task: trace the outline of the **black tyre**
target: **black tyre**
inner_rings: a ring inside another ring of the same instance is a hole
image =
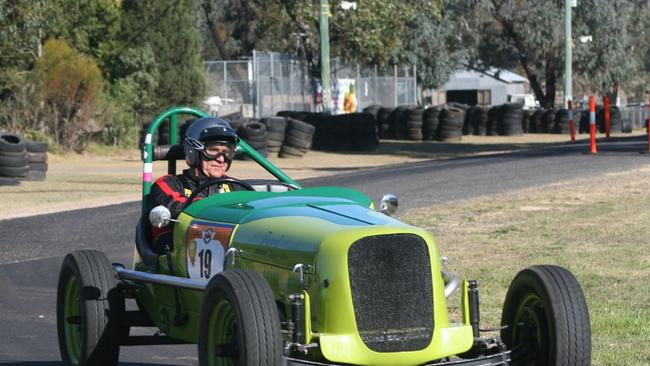
[[[0,135],[0,152],[21,152],[25,151],[25,141],[20,135],[3,132]]]
[[[280,320],[274,296],[266,281],[258,273],[236,269],[223,271],[211,279],[206,289],[200,317],[198,352],[200,366],[225,365],[249,365],[272,366],[281,365],[283,352]]]
[[[48,169],[48,164],[46,163],[29,163],[28,167],[30,171],[47,171]]]
[[[13,167],[23,167],[27,165],[28,163],[28,159],[26,155],[15,157],[13,156],[5,156],[4,154],[0,153],[0,166]]]
[[[28,152],[37,153],[46,153],[48,150],[48,143],[46,142],[37,141],[29,140],[25,140],[25,145],[26,149]]]
[[[18,178],[26,176],[28,171],[28,166],[26,165],[22,167],[19,167],[0,166],[0,176],[7,177],[18,177]]]
[[[280,150],[279,157],[298,158],[302,157],[304,154],[304,152],[297,148],[286,145],[283,145]]]
[[[15,186],[20,184],[20,180],[16,178],[5,177],[1,177],[0,175],[0,186]]]
[[[46,180],[46,175],[48,174],[44,171],[35,171],[29,170],[24,180],[27,181],[42,181]]]
[[[239,128],[238,133],[244,138],[265,138],[267,133],[266,127],[263,123],[255,121],[250,121]]]
[[[566,268],[550,265],[540,265],[527,268],[517,274],[510,286],[504,304],[501,325],[506,327],[501,332],[502,339],[512,352],[513,365],[533,365],[574,366],[591,365],[591,332],[587,305],[581,288],[575,277]]]
[[[292,129],[308,134],[313,134],[315,130],[314,126],[308,123],[295,119],[289,119],[288,122],[289,124],[287,128],[288,132]]]
[[[90,250],[80,250],[68,254],[64,259],[59,276],[57,296],[57,326],[60,354],[65,365],[117,365],[119,357],[119,321],[124,309],[124,298],[112,273],[111,265],[106,256],[101,252]]]
[[[47,158],[47,153],[31,152],[27,152],[27,154],[26,155],[29,163],[43,163],[47,162],[48,156]]]

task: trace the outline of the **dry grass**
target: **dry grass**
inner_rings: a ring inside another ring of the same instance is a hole
[[[430,230],[438,239],[442,254],[451,258],[449,269],[468,278],[475,278],[481,281],[481,313],[484,328],[499,325],[502,303],[510,281],[519,270],[534,264],[558,264],[566,267],[574,273],[582,285],[589,307],[591,318],[594,365],[646,365],[650,359],[650,350],[643,346],[650,338],[650,287],[646,281],[650,281],[650,242],[648,236],[650,193],[647,183],[650,179],[650,167],[636,171],[562,183],[498,196],[474,199],[405,212],[402,218],[413,224]]]

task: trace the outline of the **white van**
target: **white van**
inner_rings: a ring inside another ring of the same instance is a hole
[[[507,98],[509,103],[515,103],[522,104],[524,109],[532,109],[539,108],[539,102],[535,100],[534,94],[509,94]]]

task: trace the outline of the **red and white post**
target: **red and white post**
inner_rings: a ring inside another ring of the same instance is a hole
[[[571,143],[575,143],[575,128],[573,115],[572,108],[572,101],[568,98],[567,105],[568,112],[569,118],[569,127],[570,133]]]
[[[606,138],[609,139],[610,137],[610,100],[609,96],[605,96],[603,99],[604,105],[604,112],[605,126]]]
[[[596,137],[596,118],[595,109],[596,111],[595,102],[595,97],[590,95],[589,100],[589,118],[590,140],[590,154],[597,154]]]

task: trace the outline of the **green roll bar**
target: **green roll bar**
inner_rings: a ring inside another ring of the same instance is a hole
[[[144,215],[147,208],[146,201],[147,197],[150,193],[153,182],[153,153],[154,149],[153,142],[153,137],[158,128],[164,121],[169,120],[169,142],[171,146],[179,143],[177,134],[178,118],[179,115],[190,115],[199,118],[210,116],[207,113],[190,107],[175,107],[167,110],[162,113],[155,118],[150,125],[144,140],[143,153],[143,185],[142,212]],[[259,153],[244,141],[240,139],[237,148],[238,152],[246,154],[276,178],[282,182],[300,187],[300,185],[288,176]],[[176,174],[176,160],[168,160],[168,174]]]

